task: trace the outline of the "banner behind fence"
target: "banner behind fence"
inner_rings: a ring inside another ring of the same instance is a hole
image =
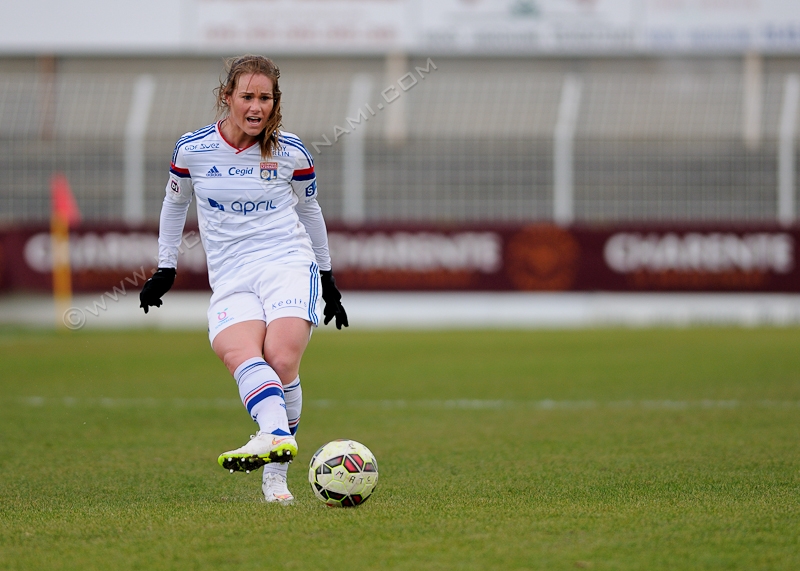
[[[425,291],[669,291],[800,292],[800,263],[797,245],[800,240],[800,229],[774,226],[694,226],[678,227],[638,225],[563,228],[551,225],[466,225],[452,226],[430,225],[400,226],[373,226],[353,228],[331,225],[329,236],[334,270],[342,290]],[[98,291],[139,287],[156,265],[157,229],[150,227],[126,229],[92,226],[74,230],[70,242],[72,281],[76,291]],[[0,230],[0,291],[48,291],[52,289],[50,234],[45,226]],[[175,289],[208,290],[204,252],[196,229],[186,229]]]
[[[369,53],[404,50],[421,53],[501,54],[524,55],[541,53],[590,55],[687,52],[699,54],[753,50],[796,54],[800,48],[800,21],[795,0],[446,0],[172,0],[141,0],[135,3],[113,3],[96,0],[66,3],[58,0],[40,0],[36,2],[4,2],[4,17],[15,25],[6,27],[0,37],[0,53],[170,54],[263,52],[296,54]]]

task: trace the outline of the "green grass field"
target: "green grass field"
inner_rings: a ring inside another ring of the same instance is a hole
[[[319,332],[313,338],[302,367],[305,406],[298,439],[302,452],[290,470],[290,486],[298,500],[291,507],[260,503],[260,474],[228,474],[215,463],[219,452],[241,445],[256,428],[239,403],[235,384],[210,350],[205,333],[161,332],[83,332],[68,334],[0,329],[0,569],[189,569],[476,569],[595,569],[599,570],[800,569],[800,329],[743,329],[427,332]],[[309,457],[321,444],[336,438],[355,438],[373,449],[381,468],[376,495],[357,509],[330,509],[314,498],[305,478]]]

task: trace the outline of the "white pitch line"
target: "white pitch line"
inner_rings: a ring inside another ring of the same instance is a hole
[[[346,306],[352,329],[439,330],[457,328],[492,328],[537,329],[597,327],[618,327],[757,326],[800,326],[800,294],[721,294],[573,293],[479,292],[469,293],[447,292],[436,293],[346,292]],[[173,292],[163,307],[146,315],[140,310],[137,296],[128,290],[129,295],[119,298],[99,293],[76,295],[71,303],[85,318],[86,328],[109,329],[147,328],[207,330],[206,312],[209,301],[209,292]],[[0,324],[53,327],[55,312],[52,297],[36,295],[0,295]],[[330,328],[321,328],[320,333],[331,332]]]
[[[339,407],[381,409],[499,410],[506,409],[563,410],[613,409],[670,410],[686,410],[751,408],[788,409],[800,408],[800,400],[660,400],[595,401],[591,400],[503,400],[477,399],[421,400],[388,399],[384,400],[351,400],[309,399],[305,405],[315,408],[330,409]],[[53,406],[57,407],[112,408],[132,408],[137,409],[156,408],[228,409],[242,407],[241,402],[237,399],[171,398],[91,398],[30,396],[22,397],[0,398],[0,402],[7,401],[32,407]]]

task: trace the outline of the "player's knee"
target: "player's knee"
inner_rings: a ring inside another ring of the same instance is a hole
[[[278,375],[281,381],[285,385],[291,383],[297,377],[299,370],[299,359],[292,355],[287,355],[279,354],[271,356],[268,362]]]
[[[229,372],[233,375],[238,367],[247,360],[256,357],[261,357],[254,351],[248,351],[242,348],[231,348],[217,353],[219,358],[222,360]]]

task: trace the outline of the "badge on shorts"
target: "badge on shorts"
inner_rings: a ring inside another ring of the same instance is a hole
[[[266,181],[270,181],[277,178],[278,174],[278,162],[260,162],[260,178]]]

